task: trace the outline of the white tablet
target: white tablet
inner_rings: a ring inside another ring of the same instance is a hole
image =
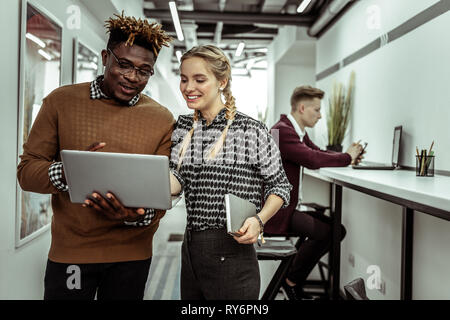
[[[92,192],[96,191],[104,195],[110,190],[126,207],[164,209],[171,209],[182,197],[170,196],[169,158],[166,156],[120,153],[79,151],[75,150],[62,150],[61,154],[66,180],[68,185],[71,202],[76,203],[83,203]]]

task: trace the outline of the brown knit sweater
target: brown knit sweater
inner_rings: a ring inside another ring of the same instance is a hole
[[[55,262],[68,263],[96,263],[141,260],[151,257],[153,236],[159,225],[159,221],[165,212],[158,210],[150,225],[143,227],[126,226],[122,221],[113,221],[91,208],[85,208],[78,204],[71,203],[67,192],[59,192],[49,180],[48,170],[53,161],[60,161],[60,151],[64,149],[85,150],[94,142],[106,142],[106,146],[98,152],[112,152],[165,155],[170,156],[171,138],[174,122],[171,112],[147,96],[142,94],[137,104],[132,107],[124,106],[112,99],[90,99],[90,91],[89,82],[75,85],[64,86],[55,90],[44,99],[43,104],[30,133],[18,168],[18,180],[23,190],[32,192],[52,194],[52,202],[53,216],[51,229],[52,237],[49,259]]]

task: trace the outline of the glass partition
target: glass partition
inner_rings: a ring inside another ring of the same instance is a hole
[[[31,1],[24,1],[22,3],[20,62],[20,83],[18,149],[18,156],[23,153],[23,144],[27,139],[34,121],[41,107],[43,98],[53,90],[60,86],[61,80],[62,24]],[[50,195],[46,195],[22,191],[17,185],[17,219],[16,248],[47,230],[52,217]]]

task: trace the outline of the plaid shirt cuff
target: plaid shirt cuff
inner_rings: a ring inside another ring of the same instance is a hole
[[[68,185],[64,182],[63,175],[63,163],[61,162],[54,162],[49,168],[48,173],[50,180],[52,183],[58,190],[63,191],[68,191]]]
[[[145,209],[145,213],[142,218],[137,221],[132,222],[124,221],[124,224],[129,226],[133,226],[137,227],[146,226],[150,225],[151,222],[156,213],[157,212],[153,209]]]

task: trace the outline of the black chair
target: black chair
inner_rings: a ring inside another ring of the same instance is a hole
[[[296,247],[293,243],[291,239],[279,240],[270,239],[268,236],[265,240],[266,242],[260,246],[255,246],[258,260],[281,260],[280,264],[260,300],[274,300],[280,289],[284,281],[297,251]]]
[[[285,280],[290,267],[295,257],[297,250],[306,238],[293,233],[281,234],[271,234],[263,233],[267,243],[259,247],[255,247],[256,249],[258,260],[282,260],[260,300],[274,300]],[[326,276],[324,269],[329,269],[329,267],[326,263],[319,261],[318,265],[321,277],[321,280],[306,280],[304,287],[309,288],[308,293],[326,298],[328,299],[330,283],[328,271]],[[325,207],[314,203],[304,204],[314,209],[319,214],[323,214],[328,207]],[[286,240],[271,240],[270,237],[284,237]],[[321,291],[311,290],[314,288],[321,288]],[[294,238],[298,238],[294,245],[292,239]]]
[[[319,269],[320,276],[320,280],[306,280],[303,286],[304,291],[310,295],[318,297],[321,299],[330,299],[330,289],[331,283],[329,275],[329,265],[322,261],[318,261],[317,265]],[[327,270],[326,272],[325,274],[325,270]]]
[[[344,289],[346,296],[347,300],[369,300],[369,299],[366,294],[365,285],[364,280],[361,278],[357,278],[346,285],[345,284]]]

